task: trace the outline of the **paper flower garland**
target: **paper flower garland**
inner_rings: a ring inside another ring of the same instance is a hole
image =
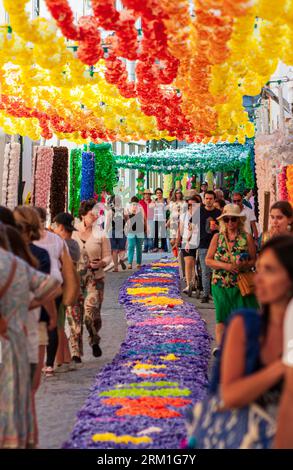
[[[20,144],[13,142],[6,144],[4,152],[3,174],[2,179],[2,204],[13,210],[18,202],[17,196],[18,194],[18,181],[19,171],[20,149]]]
[[[32,194],[32,205],[40,207],[47,209],[50,197],[51,179],[53,160],[54,152],[52,148],[43,146],[39,146],[34,149],[33,168],[32,177],[33,181]]]
[[[286,183],[287,183],[287,166],[284,166],[278,176],[278,183],[279,199],[282,200],[288,200],[288,191]]]
[[[286,185],[288,193],[288,200],[291,204],[293,207],[293,165],[289,165],[287,168],[286,173],[287,177],[287,181]]]
[[[117,167],[123,168],[136,169],[143,171],[155,171],[164,173],[164,174],[189,171],[193,174],[202,173],[209,171],[230,171],[238,169],[245,163],[251,151],[251,144],[244,145],[236,144],[193,144],[180,150],[168,149],[151,153],[135,155],[123,155],[115,157]]]
[[[80,194],[82,169],[82,158],[80,149],[72,149],[70,156],[70,173],[69,188],[70,186],[69,195],[69,209],[72,214],[76,217],[78,216],[78,212],[80,205]]]
[[[94,194],[95,170],[95,156],[93,152],[82,152],[82,173],[81,184],[80,199],[81,201],[93,198]]]
[[[50,201],[50,205],[51,219],[53,220],[58,213],[64,212],[66,208],[67,198],[68,171],[68,149],[65,147],[54,147],[52,152],[54,152],[52,169],[51,182]]]
[[[94,189],[96,194],[100,195],[104,190],[108,193],[112,194],[114,186],[116,186],[117,182],[116,170],[116,165],[111,146],[110,144],[95,144],[91,143],[89,146],[89,150],[94,154],[95,158],[95,178]]]

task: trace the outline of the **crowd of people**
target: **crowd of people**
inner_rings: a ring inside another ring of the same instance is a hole
[[[97,358],[103,354],[100,347],[101,311],[104,296],[105,274],[112,262],[114,271],[132,269],[135,255],[137,269],[142,265],[144,252],[171,252],[179,260],[181,276],[186,283],[183,293],[191,297],[195,293],[202,303],[209,303],[212,297],[215,305],[217,347],[213,352],[220,364],[218,374],[222,399],[226,407],[240,407],[259,399],[275,416],[281,400],[279,428],[276,441],[280,447],[288,440],[288,407],[292,400],[293,329],[292,320],[293,307],[292,302],[290,318],[285,320],[288,305],[293,296],[293,268],[292,264],[293,240],[291,233],[293,214],[291,205],[285,201],[280,201],[271,206],[269,231],[260,235],[254,211],[254,202],[251,192],[228,194],[220,189],[210,190],[204,182],[199,193],[192,189],[184,193],[178,188],[166,199],[161,188],[157,188],[153,196],[151,189],[145,189],[142,201],[134,196],[124,208],[120,196],[110,196],[103,206],[94,199],[81,202],[77,221],[70,213],[60,213],[51,221],[42,207],[20,206],[11,211],[5,207],[0,206],[0,383],[0,448],[19,448],[36,447],[38,440],[38,433],[35,398],[43,373],[48,379],[56,374],[79,368],[83,363],[83,325],[85,324],[93,356]],[[258,308],[262,312],[260,328],[253,338],[248,332],[245,312],[257,312]],[[246,370],[247,350],[255,352],[253,366]],[[284,328],[286,341],[282,338]],[[236,310],[239,314],[231,315]]]

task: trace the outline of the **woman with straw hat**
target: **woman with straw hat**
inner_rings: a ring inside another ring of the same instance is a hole
[[[249,272],[254,267],[256,259],[256,252],[254,242],[252,236],[244,231],[245,216],[242,216],[240,209],[237,205],[229,204],[224,207],[222,215],[217,219],[220,224],[220,232],[214,236],[210,245],[206,258],[206,264],[213,269],[212,284],[212,291],[216,312],[216,339],[217,345],[220,345],[226,320],[234,309],[243,307],[250,308],[257,308],[258,305],[254,294],[242,296],[238,285],[238,274],[241,272]]]

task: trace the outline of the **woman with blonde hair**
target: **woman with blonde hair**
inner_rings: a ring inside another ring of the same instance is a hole
[[[226,321],[233,310],[243,307],[252,308],[257,308],[258,306],[254,293],[242,296],[238,284],[238,274],[242,272],[249,272],[255,266],[256,256],[256,252],[254,242],[252,236],[244,231],[245,216],[242,216],[239,207],[230,203],[224,207],[222,215],[217,219],[220,223],[220,232],[214,235],[206,257],[206,264],[213,269],[212,284],[212,293],[215,304],[216,316],[216,341],[218,346],[220,345]]]

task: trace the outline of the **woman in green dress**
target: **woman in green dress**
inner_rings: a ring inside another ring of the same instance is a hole
[[[229,204],[224,207],[222,215],[218,219],[220,223],[220,232],[214,236],[209,248],[206,259],[206,264],[213,269],[212,284],[212,293],[215,305],[216,315],[216,342],[218,346],[221,344],[222,337],[226,321],[233,310],[243,307],[252,308],[258,308],[257,300],[253,294],[242,296],[237,283],[239,272],[248,272],[255,266],[256,256],[256,251],[254,242],[252,236],[244,231],[244,226],[245,216],[241,216],[240,208],[233,204]]]

